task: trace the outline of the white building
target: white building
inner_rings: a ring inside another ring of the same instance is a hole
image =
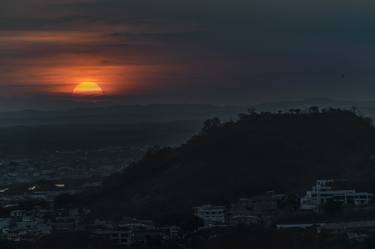
[[[38,219],[34,219],[30,217],[23,217],[22,219],[14,218],[11,219],[7,226],[1,229],[1,237],[13,241],[33,240],[49,234],[50,234],[52,229],[50,225],[44,223]]]
[[[358,192],[345,186],[348,181],[342,180],[337,180],[329,179],[327,180],[317,180],[315,186],[312,187],[312,190],[307,191],[304,197],[302,197],[300,202],[301,206],[301,209],[310,210],[317,209],[323,204],[330,200],[340,202],[346,205],[350,204],[358,206],[365,205],[369,204],[373,196],[373,194],[365,192]]]
[[[21,218],[27,213],[23,210],[14,210],[10,212],[11,217],[17,218]]]
[[[111,227],[113,228],[105,227],[94,230],[94,234],[101,236],[104,236],[108,238],[118,244],[121,245],[144,244],[148,239],[155,237],[161,236],[160,231],[156,229],[153,225],[149,225],[140,223],[130,223],[126,224],[121,224]]]
[[[226,210],[225,206],[220,206],[204,205],[202,206],[193,208],[194,214],[196,216],[200,218],[204,221],[204,225],[207,226],[224,224],[226,221]]]

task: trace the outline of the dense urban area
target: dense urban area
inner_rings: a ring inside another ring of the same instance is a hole
[[[91,238],[106,241],[115,247],[128,246],[152,246],[172,245],[176,248],[194,248],[195,240],[214,238],[221,234],[227,234],[234,229],[253,229],[258,232],[263,230],[290,231],[304,231],[308,233],[313,233],[317,236],[332,236],[342,238],[349,244],[358,244],[362,243],[375,232],[375,219],[368,219],[367,214],[375,213],[375,206],[373,202],[373,194],[365,192],[358,192],[344,179],[319,179],[303,194],[299,196],[271,191],[267,192],[262,195],[239,199],[225,205],[206,204],[199,206],[191,207],[191,216],[187,217],[184,224],[159,225],[156,220],[143,220],[130,217],[114,220],[100,218],[93,216],[90,209],[82,208],[67,208],[63,205],[64,198],[81,190],[77,189],[65,190],[63,184],[55,189],[40,191],[35,187],[23,193],[8,193],[2,190],[1,197],[1,216],[0,220],[1,238],[8,241],[14,246],[19,246],[34,242],[55,234],[74,233],[83,233]],[[347,216],[345,220],[338,219],[343,213]],[[97,187],[96,183],[92,183],[85,187]]]

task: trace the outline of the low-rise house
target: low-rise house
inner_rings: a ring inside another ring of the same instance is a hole
[[[231,225],[242,224],[258,224],[263,222],[262,218],[271,216],[277,212],[278,208],[278,201],[281,195],[275,195],[271,192],[250,198],[242,198],[238,201],[231,204],[230,209],[228,213],[228,220]]]
[[[11,217],[18,218],[22,218],[25,214],[26,216],[26,211],[22,210],[14,210],[10,212]]]
[[[159,230],[163,240],[171,240],[181,238],[182,234],[182,230],[180,227],[176,226],[169,226],[165,227],[161,227],[157,229]]]
[[[232,215],[230,218],[230,225],[238,225],[240,224],[253,225],[262,223],[262,219],[257,216],[247,215]]]
[[[77,229],[79,222],[80,218],[78,210],[73,209],[71,210],[57,210],[55,216],[52,221],[52,226],[54,230],[69,231],[73,231]]]
[[[39,219],[34,219],[31,217],[24,217],[20,219],[16,218],[11,219],[7,226],[2,228],[1,231],[2,238],[9,240],[14,241],[34,240],[43,236],[50,234],[52,229],[49,225],[44,223]]]
[[[22,229],[14,228],[7,228],[9,229],[5,229],[1,232],[3,232],[3,237],[7,240],[17,242],[21,242],[19,241],[25,240],[25,239],[27,235],[27,231]]]
[[[8,228],[10,223],[12,219],[10,218],[0,218],[0,230]]]
[[[277,199],[275,198],[274,197],[272,193],[267,193],[267,194],[251,197],[253,198],[244,198],[240,199],[237,203],[233,203],[231,206],[231,213],[234,215],[247,215],[245,216],[252,215],[268,215],[273,213],[277,211]]]
[[[120,245],[127,245],[142,244],[146,243],[149,239],[156,238],[161,238],[162,236],[161,231],[152,225],[139,223],[128,223],[124,224],[113,225],[111,228],[107,225],[100,228],[97,228],[94,232],[95,235],[107,237],[111,240]]]
[[[131,243],[131,230],[127,227],[115,226],[117,227],[109,228],[108,227],[104,228],[96,229],[94,232],[95,235],[100,236],[106,237],[118,244],[121,245],[130,245]]]
[[[368,235],[363,233],[349,232],[347,233],[346,234],[346,235],[349,240],[353,240],[359,242],[364,242],[368,237]]]

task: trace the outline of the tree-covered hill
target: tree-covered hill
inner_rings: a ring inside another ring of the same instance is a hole
[[[310,186],[318,178],[345,178],[370,182],[373,172],[372,154],[375,148],[374,128],[369,119],[359,116],[355,112],[335,109],[320,111],[316,108],[311,108],[307,111],[293,110],[286,113],[259,113],[252,111],[246,114],[240,114],[238,120],[222,123],[217,118],[206,121],[201,132],[182,145],[176,148],[153,148],[140,161],[135,163],[121,174],[111,177],[100,190],[81,197],[81,201],[104,214],[117,214],[149,217],[176,213],[189,210],[192,206],[208,203],[222,203],[245,196],[261,193],[268,190],[297,193]]]

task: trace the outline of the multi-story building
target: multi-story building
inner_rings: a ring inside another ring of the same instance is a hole
[[[310,210],[317,209],[323,204],[331,200],[347,205],[351,204],[357,206],[365,205],[369,204],[373,196],[373,194],[365,192],[357,192],[349,187],[348,186],[348,182],[345,180],[337,180],[330,179],[326,180],[317,180],[315,185],[313,186],[311,190],[307,191],[304,197],[300,199],[301,209]]]
[[[207,226],[224,224],[226,221],[226,210],[225,206],[221,206],[203,205],[204,206],[194,207],[193,209],[194,215],[200,218],[204,221],[204,225]]]
[[[239,207],[246,208],[247,211],[252,215],[262,215],[274,213],[277,209],[277,199],[275,198],[274,197],[272,193],[265,193],[267,194],[251,197],[253,198],[243,198],[241,199],[235,204],[232,204],[232,209],[236,210],[235,209],[236,205]]]
[[[148,240],[154,238],[161,237],[161,232],[152,225],[145,224],[139,223],[131,223],[127,224],[120,224],[110,227],[103,227],[95,230],[94,233],[99,236],[103,236],[108,238],[116,243],[120,245],[124,245],[143,244]]]
[[[76,209],[67,210],[63,209],[58,209],[60,210],[55,210],[54,216],[51,222],[52,226],[54,230],[67,231],[73,231],[77,229],[79,224],[80,218],[79,211]]]

